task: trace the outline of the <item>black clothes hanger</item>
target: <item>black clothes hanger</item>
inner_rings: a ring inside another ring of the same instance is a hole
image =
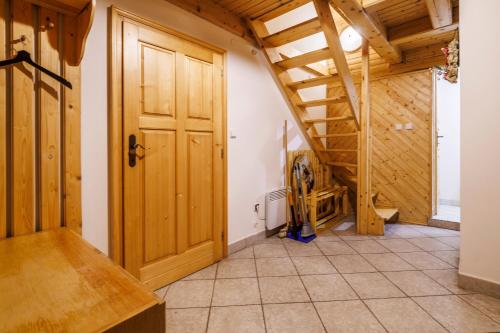
[[[41,66],[33,61],[29,52],[22,50],[18,51],[15,57],[7,60],[0,61],[0,67],[2,67],[22,62],[26,62],[42,72],[48,75],[62,84],[71,89],[72,89],[72,84],[68,81],[62,77]]]

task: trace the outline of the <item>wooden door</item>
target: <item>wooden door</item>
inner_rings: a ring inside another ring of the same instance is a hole
[[[222,258],[223,252],[223,103],[223,57],[221,53],[175,35],[131,22],[123,22],[123,116],[124,234],[124,263],[127,270],[151,287],[156,288],[183,277]],[[129,165],[129,135],[135,135],[138,144],[136,166]]]

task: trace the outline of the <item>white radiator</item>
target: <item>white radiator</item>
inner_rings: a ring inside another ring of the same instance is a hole
[[[286,189],[284,188],[271,192],[267,193],[265,197],[265,222],[267,230],[271,230],[283,225],[286,223]]]

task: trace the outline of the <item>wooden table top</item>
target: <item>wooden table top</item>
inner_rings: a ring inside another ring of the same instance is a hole
[[[11,238],[0,241],[0,332],[92,332],[106,330],[144,311],[161,303],[153,293],[140,284],[127,272],[86,242],[80,236],[65,228],[59,228],[54,230],[35,233],[30,235]]]

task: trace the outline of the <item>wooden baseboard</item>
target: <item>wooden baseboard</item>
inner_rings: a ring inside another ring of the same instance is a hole
[[[458,286],[464,289],[482,293],[488,295],[498,298],[500,298],[500,284],[490,281],[471,276],[460,273],[458,273]]]
[[[447,229],[458,231],[460,231],[460,223],[458,222],[449,221],[437,219],[430,218],[428,224],[429,226]]]

